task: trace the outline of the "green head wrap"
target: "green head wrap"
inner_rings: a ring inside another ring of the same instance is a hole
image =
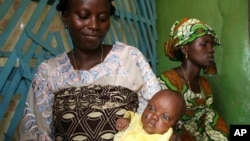
[[[197,19],[183,18],[183,19],[176,21],[173,25],[171,29],[170,36],[168,40],[165,45],[165,47],[166,55],[172,60],[178,60],[176,56],[175,55],[174,51],[191,42],[202,36],[207,35],[212,35],[210,36],[214,37],[214,41],[216,45],[220,45],[221,44],[220,41],[212,28],[204,22]]]

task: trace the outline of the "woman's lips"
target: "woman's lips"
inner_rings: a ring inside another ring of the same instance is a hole
[[[214,60],[214,56],[209,56],[208,59],[209,61],[213,61]]]
[[[90,35],[85,35],[85,38],[92,39],[98,39],[99,37],[100,36]]]

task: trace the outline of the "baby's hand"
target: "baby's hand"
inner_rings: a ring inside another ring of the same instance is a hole
[[[130,118],[118,118],[118,120],[116,122],[116,129],[120,131],[124,130],[128,128],[130,122]]]

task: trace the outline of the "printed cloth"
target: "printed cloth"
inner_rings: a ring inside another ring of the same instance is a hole
[[[136,111],[138,104],[138,98],[137,94],[130,90],[126,88],[119,86],[115,86],[87,85],[89,86],[75,87],[63,89],[56,93],[55,96],[54,109],[53,107],[54,118],[53,118],[55,130],[55,136],[56,140],[77,141],[81,141],[83,140],[88,141],[109,140],[113,140],[113,135],[117,132],[114,126],[117,119],[117,117],[124,115],[125,111]]]
[[[189,89],[186,85],[182,84],[182,80],[180,76],[173,70],[168,70],[160,75],[160,77],[163,89],[166,88],[180,92],[183,96],[186,102],[186,111],[182,119],[183,124],[183,128],[178,131],[181,135],[182,140],[185,141],[228,141],[228,135],[229,133],[228,128],[225,122],[219,114],[212,107],[213,100],[213,96],[211,92],[211,88],[209,84],[205,78],[201,77],[199,78],[200,86],[202,90],[201,93],[195,93]]]
[[[128,89],[138,95],[138,105],[137,112],[141,113],[147,105],[147,101],[157,92],[161,89],[160,84],[146,59],[138,49],[120,42],[116,42],[109,53],[105,58],[103,62],[95,66],[89,70],[75,70],[72,65],[66,53],[63,53],[51,59],[43,61],[38,67],[37,71],[34,76],[27,98],[27,100],[20,126],[20,141],[26,140],[47,141],[55,140],[56,132],[55,134],[55,129],[60,129],[61,127],[54,127],[53,111],[56,112],[53,108],[56,94],[61,91],[69,89],[70,90],[76,88],[83,88],[89,86],[99,85],[104,87],[109,86],[119,86]],[[60,108],[69,108],[71,106],[60,106]],[[80,100],[73,104],[82,104]],[[112,119],[115,115],[111,115],[108,116]],[[117,98],[121,98],[122,92]],[[111,94],[107,90],[107,95]],[[82,92],[82,94],[86,94],[88,92]],[[59,118],[57,114],[55,118]],[[58,107],[60,104],[54,107]],[[74,125],[78,127],[78,124]],[[64,103],[66,104],[70,101]],[[109,130],[115,129],[113,128]],[[60,109],[65,110],[67,109]]]

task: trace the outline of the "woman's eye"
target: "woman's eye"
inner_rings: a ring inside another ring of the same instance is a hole
[[[213,47],[214,47],[218,44],[216,42],[212,42],[211,45]]]
[[[206,45],[206,43],[200,43],[200,46],[205,47]]]
[[[88,17],[85,15],[79,15],[79,18],[82,19],[86,19]]]
[[[106,16],[100,16],[99,19],[101,21],[107,21],[109,19],[108,16],[104,15]]]
[[[205,43],[200,43],[200,46],[205,47],[212,46],[210,47],[215,47],[216,45],[216,43],[214,42],[203,42]]]

